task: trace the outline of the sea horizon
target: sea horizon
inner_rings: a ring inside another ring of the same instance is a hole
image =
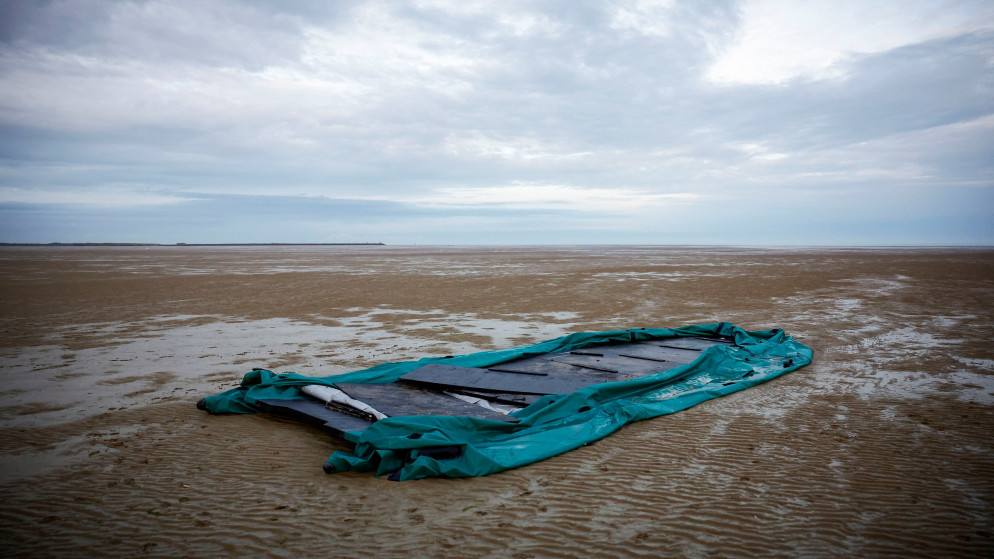
[[[430,243],[396,244],[380,242],[194,242],[190,243],[182,242],[173,243],[161,242],[57,242],[0,242],[0,247],[253,247],[340,246],[378,246],[395,248],[426,247],[492,248],[497,247],[545,248],[568,247],[619,247],[702,248],[785,249],[801,249],[814,248],[837,249],[911,249],[918,248],[941,249],[994,249],[994,244],[955,244],[933,243],[879,244],[837,244],[833,243],[815,244],[745,244],[723,243],[471,243],[467,244],[453,243]]]

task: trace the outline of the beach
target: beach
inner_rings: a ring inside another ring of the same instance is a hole
[[[0,549],[5,557],[263,556],[412,557],[689,557],[994,556],[994,250],[974,248],[895,248],[286,246],[276,247],[40,247],[0,247]],[[488,477],[390,482],[367,473],[324,474],[321,466],[330,453],[352,446],[316,428],[270,415],[210,415],[195,408],[198,399],[236,386],[252,367],[324,377],[390,362],[519,346],[578,332],[725,322],[751,330],[780,328],[814,350],[813,364],[764,384],[671,415],[635,423],[598,442],[536,464]]]

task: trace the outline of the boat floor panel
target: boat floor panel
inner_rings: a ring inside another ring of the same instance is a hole
[[[269,399],[256,401],[264,411],[289,416],[295,419],[318,425],[324,429],[341,436],[348,431],[362,431],[372,424],[372,421],[332,409],[317,401],[308,399]]]
[[[394,383],[379,384],[357,383],[336,383],[337,387],[351,397],[368,405],[388,416],[432,415],[473,417],[500,421],[517,422],[517,419],[459,399],[442,393],[411,385]]]

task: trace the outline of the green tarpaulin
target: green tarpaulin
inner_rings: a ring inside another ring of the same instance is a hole
[[[459,477],[487,475],[543,460],[605,437],[628,423],[680,411],[699,403],[753,386],[809,364],[814,353],[781,330],[746,331],[727,323],[672,328],[650,328],[574,334],[528,346],[445,358],[428,358],[412,362],[388,363],[364,370],[328,377],[307,377],[293,373],[277,374],[263,369],[247,373],[239,387],[205,399],[206,410],[212,413],[252,413],[259,410],[258,400],[304,398],[299,387],[312,384],[333,385],[337,382],[362,383],[389,383],[424,364],[436,362],[467,367],[487,367],[521,357],[590,347],[600,344],[664,339],[682,336],[721,336],[734,340],[735,344],[719,344],[705,350],[695,362],[639,379],[593,385],[569,394],[547,396],[512,414],[521,421],[514,423],[453,416],[413,416],[391,417],[377,421],[363,431],[346,432],[346,439],[356,444],[353,453],[335,452],[325,466],[326,471],[373,471],[399,481],[429,477]]]

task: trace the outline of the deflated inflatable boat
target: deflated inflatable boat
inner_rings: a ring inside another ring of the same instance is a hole
[[[753,386],[810,364],[813,351],[778,329],[749,332],[727,323],[673,328],[650,328],[574,334],[524,347],[408,362],[383,364],[366,370],[320,378],[256,369],[245,375],[240,387],[200,400],[197,407],[212,413],[250,413],[261,411],[284,414],[316,424],[355,444],[353,453],[335,452],[324,465],[325,472],[374,471],[393,480],[487,475],[539,461],[605,437],[628,423],[679,411],[702,402]]]

